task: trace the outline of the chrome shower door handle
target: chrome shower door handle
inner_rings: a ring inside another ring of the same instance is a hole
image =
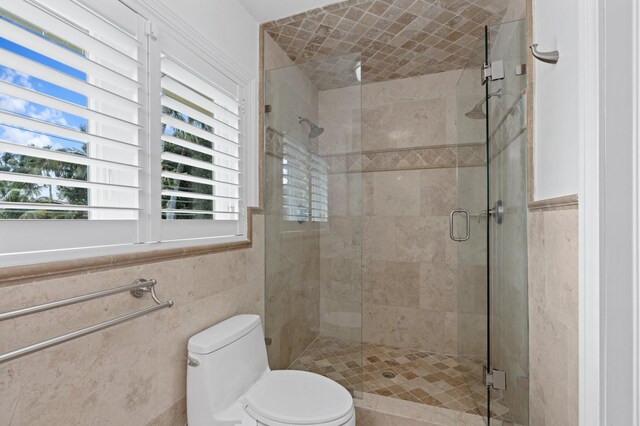
[[[450,236],[451,240],[458,242],[467,241],[470,237],[470,215],[468,211],[464,209],[455,209],[450,212],[449,216],[449,220]],[[456,237],[454,230],[454,218],[456,214],[464,214],[466,218],[466,233],[464,237]]]

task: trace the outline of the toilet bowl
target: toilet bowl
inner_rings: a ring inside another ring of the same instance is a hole
[[[355,426],[355,412],[351,395],[344,387],[330,379],[314,373],[291,370],[271,371],[268,366],[266,350],[260,317],[256,315],[238,315],[213,326],[191,337],[188,343],[187,398],[188,426]]]

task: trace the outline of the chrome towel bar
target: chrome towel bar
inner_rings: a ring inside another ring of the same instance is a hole
[[[62,343],[120,324],[139,317],[174,305],[172,301],[168,301],[159,305],[153,306],[110,320],[47,340],[39,343],[28,346],[0,355],[0,364]]]
[[[6,320],[22,316],[36,313],[91,300],[117,294],[128,291],[132,291],[153,287],[156,283],[155,279],[148,280],[144,279],[140,279],[128,285],[112,289],[105,290],[48,303],[38,305],[4,313],[0,313],[0,321]]]
[[[62,335],[6,353],[0,355],[0,364],[83,336],[94,333],[165,308],[173,307],[174,302],[170,300],[165,302],[160,301],[155,292],[156,281],[140,279],[129,285],[70,298],[4,313],[0,314],[0,321],[57,308],[124,292],[129,291],[133,297],[142,298],[146,292],[150,293],[156,305],[149,307],[103,322]]]

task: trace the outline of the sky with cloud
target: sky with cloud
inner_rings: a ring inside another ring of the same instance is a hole
[[[0,37],[0,81],[4,82],[53,97],[63,101],[86,107],[88,101],[87,97],[71,90],[53,84],[47,81],[31,76],[24,70],[18,70],[10,68],[2,63],[2,51],[9,51],[46,66],[54,70],[75,78],[81,81],[86,81],[86,75],[82,72],[22,46]],[[78,130],[87,126],[87,120],[83,118],[32,102],[0,93],[0,110],[10,113]],[[42,148],[48,147],[55,150],[66,148],[74,148],[80,153],[85,142],[58,137],[54,135],[35,132],[31,130],[7,125],[0,120],[0,139],[14,144]],[[59,199],[59,189],[56,185],[51,190],[55,199]],[[45,36],[34,32],[39,37]]]
[[[87,120],[83,118],[35,103],[0,93],[0,109],[8,112],[75,129],[79,129],[87,124]],[[3,65],[0,54],[0,80],[18,86],[54,97],[61,100],[81,106],[87,107],[87,98],[80,94],[31,76]],[[22,145],[33,145],[41,148],[49,146],[55,149],[72,147],[78,149],[83,145],[78,141],[74,141],[50,135],[43,134],[20,128],[8,126],[0,123],[0,139]],[[20,55],[31,60],[36,61],[55,70],[81,80],[86,80],[86,75],[80,71],[0,37],[0,49],[4,49]]]

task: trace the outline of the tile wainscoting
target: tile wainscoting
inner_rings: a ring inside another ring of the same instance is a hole
[[[254,313],[263,315],[264,303],[263,285],[264,281],[264,216],[253,215],[253,248],[145,264],[9,286],[0,287],[0,312],[124,285],[142,277],[158,279],[157,292],[162,299],[172,299],[176,306],[0,365],[0,425],[21,426],[88,424],[115,425],[180,425],[185,423],[186,373],[185,357],[188,337],[224,319],[239,313]],[[113,296],[2,322],[0,326],[0,352],[9,351],[150,306],[149,298],[134,299],[128,293]]]

